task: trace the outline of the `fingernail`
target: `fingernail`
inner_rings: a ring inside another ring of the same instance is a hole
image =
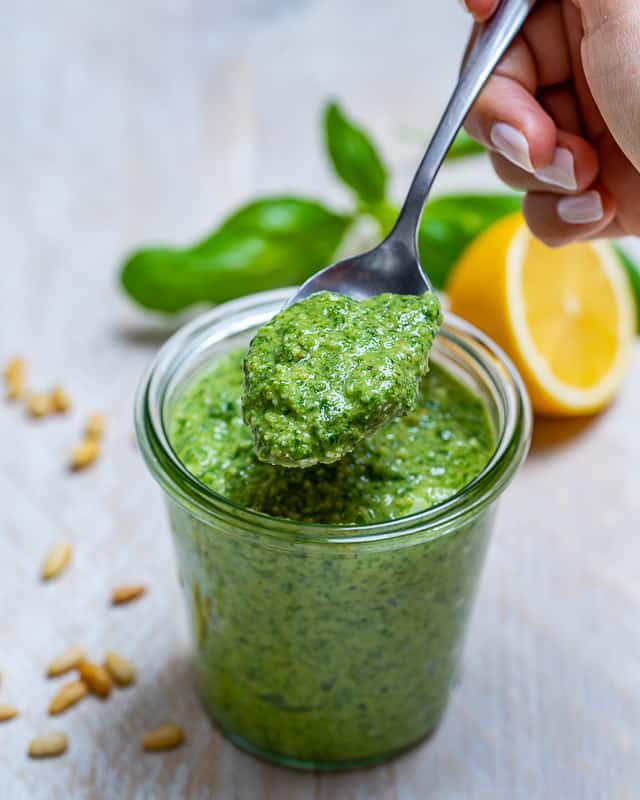
[[[537,179],[543,183],[571,191],[575,191],[577,187],[577,182],[575,174],[575,164],[573,155],[569,149],[559,147],[555,149],[553,161],[550,165],[544,168],[537,170],[534,174]]]
[[[601,196],[598,191],[592,190],[579,195],[566,197],[562,198],[557,205],[557,210],[559,218],[569,224],[586,224],[598,222],[604,217],[604,210]]]
[[[529,172],[535,172],[531,161],[529,145],[527,140],[523,133],[511,126],[504,123],[497,123],[493,125],[490,134],[490,138],[493,145],[499,153],[512,163],[521,168]]]

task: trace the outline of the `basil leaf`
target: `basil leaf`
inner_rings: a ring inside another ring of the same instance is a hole
[[[465,131],[461,129],[458,134],[446,157],[446,161],[452,161],[481,155],[486,152],[484,146],[479,143],[468,135]]]
[[[363,205],[373,207],[385,200],[387,185],[387,171],[375,146],[366,133],[351,122],[336,103],[330,103],[326,109],[324,119],[326,143],[327,149],[336,172],[346,185],[353,190]]]
[[[204,302],[216,304],[251,293],[300,283],[319,269],[330,264],[353,218],[336,214],[314,201],[291,197],[273,197],[256,201],[235,212],[210,236],[194,246],[182,249],[165,247],[146,248],[135,253],[127,259],[121,270],[121,283],[131,298],[144,307],[165,312],[176,312],[196,303]]]
[[[439,197],[427,205],[420,225],[418,241],[421,262],[434,287],[444,289],[451,270],[467,246],[484,230],[499,219],[522,208],[520,195],[502,194],[470,194],[468,195],[448,195]]]
[[[614,242],[613,248],[620,260],[628,276],[631,290],[635,302],[637,325],[638,332],[640,333],[640,267],[624,249],[618,244]]]

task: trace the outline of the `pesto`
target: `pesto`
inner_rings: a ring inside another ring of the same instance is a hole
[[[390,541],[307,545],[302,525],[286,543],[261,534],[258,519],[253,536],[227,522],[203,521],[173,501],[169,509],[195,645],[195,668],[201,693],[216,721],[233,741],[261,755],[298,766],[341,767],[383,760],[419,740],[437,725],[455,677],[462,638],[488,538],[492,516],[492,507],[467,516],[444,535],[432,536],[423,530]],[[227,354],[193,380],[177,399],[169,420],[171,444],[187,468],[208,487],[237,504],[274,516],[312,522],[342,524],[383,522],[428,508],[454,495],[482,471],[495,447],[494,431],[483,401],[436,363],[421,382],[414,410],[381,428],[338,462],[300,469],[273,466],[257,459],[251,432],[242,419],[243,350]]]
[[[209,370],[196,379],[178,400],[172,417],[170,437],[175,450],[189,471],[216,492],[235,503],[274,516],[314,522],[350,525],[387,521],[411,514],[446,500],[466,485],[483,469],[494,448],[494,433],[483,401],[436,364],[417,388],[416,407],[410,413],[394,420],[363,441],[338,462],[300,469],[275,466],[259,460],[255,452],[251,432],[242,419],[243,351],[236,351],[223,357]]]
[[[272,464],[288,467],[308,467],[315,464],[335,462],[391,420],[410,411],[418,400],[421,379],[428,370],[428,355],[443,318],[438,298],[430,293],[419,296],[384,294],[359,302],[340,294],[321,292],[285,309],[259,330],[250,345],[244,367],[243,419],[252,430],[257,458]]]

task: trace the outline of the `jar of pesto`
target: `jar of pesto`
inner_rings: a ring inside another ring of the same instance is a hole
[[[204,705],[225,735],[244,749],[281,764],[308,769],[341,769],[381,762],[416,744],[437,727],[458,669],[465,632],[499,497],[525,458],[532,430],[529,403],[517,371],[498,347],[473,327],[449,314],[432,351],[433,366],[418,410],[381,431],[341,463],[294,471],[257,462],[239,410],[242,353],[256,330],[282,308],[290,290],[261,293],[219,307],[188,324],[164,345],[143,379],[136,402],[136,432],[147,465],[164,490],[193,638],[195,670]]]

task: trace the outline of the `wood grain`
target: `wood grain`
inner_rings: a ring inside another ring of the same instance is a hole
[[[217,216],[257,192],[296,190],[346,203],[321,159],[317,117],[323,101],[337,93],[384,143],[401,187],[444,100],[466,29],[455,3],[398,2],[202,0],[40,4],[8,0],[0,33],[0,96],[3,118],[0,153],[0,360],[22,352],[28,359],[30,386],[44,390],[60,382],[71,392],[75,407],[70,415],[35,422],[13,405],[0,407],[0,701],[19,705],[21,717],[0,726],[0,799],[13,800],[63,798],[218,798],[222,800],[414,800],[437,799],[591,800],[640,796],[640,492],[640,372],[637,361],[623,396],[610,412],[584,425],[539,424],[533,456],[505,498],[470,632],[463,675],[440,731],[428,744],[384,767],[346,775],[305,775],[269,766],[235,749],[212,728],[197,702],[190,671],[185,624],[161,499],[132,444],[131,399],[141,372],[166,332],[166,326],[137,314],[122,301],[115,285],[115,266],[126,250],[145,240],[185,241],[203,234]],[[103,703],[91,697],[52,723],[45,711],[58,682],[43,678],[48,661],[74,643],[98,660],[111,648],[136,663],[140,680]],[[104,411],[109,419],[103,454],[96,466],[76,475],[65,469],[70,452],[92,411]],[[167,720],[184,725],[189,740],[174,753],[141,755],[140,735]],[[62,537],[74,542],[73,563],[59,580],[43,586],[38,570],[48,547]],[[25,756],[30,738],[53,729],[69,734],[69,752],[58,760],[34,763]],[[487,165],[451,170],[440,186],[492,185]],[[127,607],[110,606],[112,587],[138,581],[150,587],[145,597]]]

